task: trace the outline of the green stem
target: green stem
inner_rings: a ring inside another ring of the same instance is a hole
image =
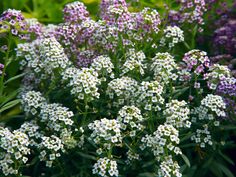
[[[11,45],[12,39],[12,35],[13,34],[9,33],[8,43],[8,47],[5,58],[4,62],[4,66],[1,77],[0,84],[0,96],[2,96],[4,87],[4,79],[6,71],[8,60],[10,52]]]

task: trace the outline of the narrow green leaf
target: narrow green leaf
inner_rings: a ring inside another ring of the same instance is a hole
[[[221,164],[219,164],[219,166],[220,168],[227,177],[235,177],[233,174],[228,168]]]
[[[95,157],[91,155],[80,152],[77,152],[77,154],[88,159],[95,160],[96,160],[96,157]]]
[[[145,173],[141,173],[137,176],[140,177],[156,177],[156,174],[147,172],[143,172]]]
[[[0,103],[1,101],[0,107],[1,107],[14,98],[15,98],[19,91],[19,89],[15,90],[9,94],[5,96],[3,97],[5,98],[1,97],[4,99],[1,99]]]
[[[184,161],[188,167],[192,167],[191,166],[190,162],[187,156],[183,154],[181,154],[181,156]]]
[[[234,165],[236,164],[232,161],[234,160],[231,160],[228,156],[224,154],[220,151],[219,152],[219,153],[226,161],[232,165]]]
[[[142,167],[143,168],[153,165],[156,161],[154,160],[143,164]]]
[[[25,73],[23,73],[18,75],[17,75],[13,77],[12,77],[9,79],[4,83],[5,85],[10,82],[15,80],[25,75]]]
[[[18,100],[14,100],[7,103],[0,109],[0,113],[4,111],[13,107],[19,103],[20,103],[20,99],[16,99]]]

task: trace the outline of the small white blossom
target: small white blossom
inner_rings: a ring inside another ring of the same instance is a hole
[[[190,112],[189,108],[187,107],[187,103],[185,101],[171,100],[171,102],[166,104],[166,110],[164,110],[164,114],[166,117],[166,124],[168,124],[172,125],[177,128],[180,128],[185,127],[190,128],[192,122],[188,121]]]
[[[90,68],[74,69],[76,68],[69,68],[65,70],[66,71],[62,74],[64,80],[68,80],[69,79],[68,87],[71,87],[71,93],[72,95],[76,95],[78,99],[82,100],[86,99],[88,101],[94,100],[95,98],[99,98],[100,94],[98,92],[98,86],[100,85],[101,81],[102,80],[98,79],[98,74],[94,69]]]
[[[104,146],[104,148],[110,149],[111,147],[111,145],[120,146],[120,145],[122,141],[121,131],[121,127],[118,121],[113,119],[111,120],[104,118],[100,120],[96,120],[88,125],[88,128],[93,131],[91,135],[90,134],[90,139],[96,143]]]
[[[102,158],[98,159],[96,163],[94,164],[92,172],[94,173],[92,174],[96,174],[102,177],[108,177],[113,176],[118,177],[119,173],[117,167],[117,162],[113,160],[109,159],[106,157],[104,158]]]
[[[0,127],[0,152],[1,156],[0,161],[0,168],[5,176],[13,176],[19,174],[18,170],[20,166],[21,165],[25,164],[28,160],[27,155],[30,154],[29,144],[29,140],[28,136],[24,133],[18,130],[14,130],[13,132],[6,128]],[[13,163],[17,161],[18,163],[16,164]]]
[[[165,177],[172,177],[170,176],[178,177],[182,177],[182,174],[180,172],[180,167],[176,161],[173,161],[172,156],[166,156],[164,160],[161,162],[160,166],[160,170],[158,172],[158,176]]]
[[[179,43],[184,41],[184,36],[183,32],[179,27],[175,26],[167,26],[164,30],[164,37],[162,37],[160,42],[162,46],[166,46],[164,45],[168,44],[168,47],[171,48],[175,46],[175,44]]]
[[[152,60],[151,69],[154,73],[154,77],[157,81],[166,83],[166,84],[170,82],[170,80],[174,81],[176,80],[178,76],[175,72],[176,72],[178,68],[177,64],[176,64],[173,56],[172,56],[168,53],[157,53],[155,57]]]
[[[141,130],[145,127],[142,124],[142,123],[144,120],[144,119],[141,114],[141,112],[137,107],[133,106],[123,106],[119,112],[118,111],[117,121],[120,122],[121,126],[121,129],[126,130],[130,130],[129,135],[132,136],[131,131],[135,136],[135,134],[137,130]]]
[[[160,160],[161,155],[165,155],[165,149],[168,149],[168,151],[173,153],[176,154],[180,154],[182,153],[179,147],[177,147],[180,141],[179,136],[179,132],[171,125],[166,124],[162,125],[159,125],[157,129],[153,134],[154,135],[147,135],[144,137],[143,137],[141,141],[144,143],[144,147],[149,148],[150,148],[157,160]]]
[[[162,97],[163,91],[164,93],[163,88],[162,84],[161,84],[157,81],[150,81],[152,82],[143,81],[140,86],[138,91],[137,94],[138,99],[136,100],[138,104],[143,105],[145,110],[149,110],[153,109],[156,110],[156,111],[161,109],[160,106],[160,105],[164,103],[164,98]]]

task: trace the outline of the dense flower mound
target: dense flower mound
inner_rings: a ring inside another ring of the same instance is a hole
[[[185,33],[180,27],[163,25],[158,10],[147,8],[137,12],[130,12],[127,3],[122,0],[101,0],[101,13],[98,20],[92,20],[84,4],[80,2],[74,2],[66,5],[63,11],[65,21],[61,24],[44,26],[33,20],[26,21],[31,26],[29,31],[35,33],[36,39],[30,42],[19,44],[16,50],[24,76],[19,96],[21,100],[21,108],[24,112],[25,120],[18,129],[12,130],[0,127],[0,169],[6,177],[12,174],[20,175],[25,172],[25,163],[36,169],[38,164],[45,175],[52,175],[50,171],[61,176],[99,176],[103,177],[116,176],[142,176],[150,174],[162,177],[181,177],[184,173],[181,167],[186,168],[186,162],[191,154],[197,152],[211,152],[227,140],[216,136],[222,130],[219,125],[227,125],[228,109],[225,99],[230,96],[235,96],[235,88],[236,82],[227,66],[216,64],[211,64],[206,52],[196,49],[191,50],[183,54],[177,50],[185,41]],[[202,16],[205,9],[204,0],[191,2],[184,1],[181,11],[185,15],[182,21],[194,22],[203,25]],[[1,20],[17,19],[22,27],[18,30],[24,30],[24,25],[19,21],[23,20],[18,11],[7,10]],[[186,153],[185,147],[189,147],[190,153]],[[0,73],[4,66],[0,64]],[[17,33],[13,27],[12,34]],[[67,169],[66,174],[62,169]],[[190,14],[190,9],[194,9]]]

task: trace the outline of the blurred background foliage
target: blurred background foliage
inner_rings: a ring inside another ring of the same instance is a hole
[[[9,8],[14,9],[21,10],[26,18],[36,18],[42,23],[58,23],[62,22],[62,10],[65,4],[75,1],[76,0],[1,0],[0,3],[0,13]],[[147,6],[156,9],[161,13],[163,12],[165,3],[167,4],[171,3],[171,0],[127,0],[127,2],[132,4],[131,11],[137,11],[137,10]],[[97,16],[99,8],[98,9],[100,0],[79,0],[82,2],[86,5],[91,15],[95,18]]]
[[[73,0],[19,0],[1,0],[0,3],[0,11],[1,13],[5,10],[9,8],[17,9],[22,11],[24,16],[27,18],[36,18],[42,23],[58,23],[62,22],[62,10],[65,4],[75,1]],[[86,5],[89,11],[95,16],[97,13],[99,0],[83,0],[83,1]]]

